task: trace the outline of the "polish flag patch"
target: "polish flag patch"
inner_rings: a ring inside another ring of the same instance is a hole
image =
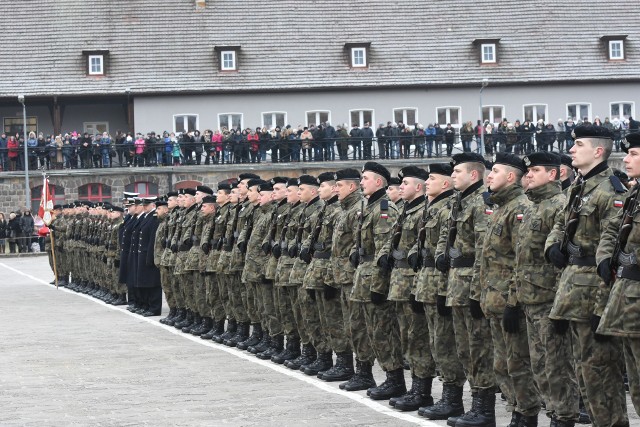
[[[523,215],[524,214],[520,213],[516,215],[516,219],[519,221],[522,221],[523,219]]]
[[[614,207],[618,208],[622,208],[624,204],[623,201],[619,200],[614,200],[614,204],[613,202]]]
[[[488,215],[494,214],[493,213],[494,211],[492,209],[486,208],[485,210],[485,214]]]
[[[388,214],[386,213],[381,213],[380,216],[381,219],[388,219]]]

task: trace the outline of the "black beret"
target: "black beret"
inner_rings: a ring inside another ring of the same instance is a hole
[[[124,209],[120,207],[114,206],[112,206],[110,210],[113,212],[120,212],[120,213],[124,212]]]
[[[217,188],[218,192],[220,190],[230,191],[232,189],[232,185],[228,182],[220,182],[221,183],[218,183]]]
[[[195,196],[196,192],[196,190],[192,188],[187,188],[183,189],[183,194],[188,195]]]
[[[544,151],[536,152],[528,155],[523,158],[523,165],[528,168],[528,167],[539,166],[544,166],[559,167],[561,162],[560,155],[556,153]]]
[[[465,153],[458,153],[453,155],[451,165],[454,166],[465,163],[471,163],[469,162],[485,164],[485,160],[483,156],[477,153],[467,152]]]
[[[59,204],[57,204],[53,206],[53,210],[58,210],[63,208],[63,206]]]
[[[613,173],[620,181],[624,183],[628,183],[629,182],[629,178],[627,174],[624,172],[618,169],[613,169]]]
[[[304,174],[306,175],[301,175],[298,179],[298,185],[306,185],[319,186],[319,184],[317,178],[311,175],[308,175]]]
[[[253,178],[255,179],[249,179],[249,181],[247,183],[247,188],[255,186],[258,186],[266,182],[266,181],[263,180],[258,178],[257,179]]]
[[[398,176],[401,179],[408,177],[416,178],[425,181],[428,179],[429,173],[425,170],[416,166],[406,166],[399,171]]]
[[[263,192],[273,191],[273,184],[272,186],[271,182],[264,182],[258,185],[258,191],[261,192],[265,191]]]
[[[613,133],[608,129],[604,127],[590,124],[586,125],[582,125],[578,126],[573,130],[572,135],[574,139],[583,138],[592,138],[613,139]]]
[[[277,176],[273,178],[270,181],[272,185],[279,184],[285,184],[287,183],[289,179],[288,177],[281,176]]]
[[[230,185],[231,185],[231,189],[235,189],[238,188],[238,182],[231,182]]]
[[[202,185],[198,185],[200,186],[196,186],[196,191],[202,192],[208,194],[208,195],[212,195],[213,194],[213,190],[210,187]]]
[[[157,199],[157,197],[146,197],[142,199],[143,201],[142,203],[145,205],[153,203],[156,203]]]
[[[483,163],[484,163],[485,167],[487,170],[491,170],[494,164],[492,161],[488,160],[485,159]]]
[[[335,176],[335,173],[331,172],[324,172],[320,174],[319,174],[317,179],[319,184],[323,183],[324,182],[333,181]]]
[[[294,186],[298,186],[298,178],[289,178],[287,181],[287,187]]]
[[[560,154],[561,161],[561,165],[565,165],[571,168],[573,168],[572,163],[572,158],[568,155],[564,154]]]
[[[453,169],[450,163],[436,163],[428,165],[428,172],[430,173],[448,176],[451,176]]]
[[[166,195],[167,198],[173,197],[177,197],[178,196],[178,192],[176,191],[170,191],[172,192],[168,192]]]
[[[622,146],[623,152],[628,153],[629,148],[636,148],[640,147],[640,133],[636,132],[627,135],[624,140]]]
[[[350,168],[346,168],[348,169],[343,169],[339,170],[334,173],[334,181],[349,180],[355,180],[359,181],[361,179],[361,175],[359,171],[356,169]]]
[[[510,153],[501,153],[503,152],[494,154],[493,160],[494,164],[499,164],[508,166],[513,167],[521,171],[526,172],[526,168],[521,158],[514,154]]]
[[[260,179],[260,176],[252,173],[241,173],[238,178],[238,182],[242,181],[246,179]]]
[[[202,204],[209,203],[216,203],[217,201],[216,197],[211,195],[206,195],[208,196],[203,197],[202,202]]]
[[[388,183],[391,179],[391,175],[387,168],[380,164],[375,162],[366,162],[362,169],[362,172],[369,171],[377,174],[383,177]]]
[[[402,183],[400,178],[396,177],[391,177],[388,182],[388,186],[398,186]]]

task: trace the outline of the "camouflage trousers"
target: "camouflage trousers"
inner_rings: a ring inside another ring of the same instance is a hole
[[[187,308],[191,309],[194,313],[198,312],[197,307],[195,301],[195,282],[197,279],[197,273],[192,271],[184,271],[184,273],[178,276],[180,279],[180,289]]]
[[[365,303],[351,301],[350,296],[352,292],[353,285],[342,285],[341,300],[343,312],[347,312],[348,320],[345,326],[345,331],[351,343],[351,346],[355,354],[356,360],[374,365],[375,355],[371,343],[370,335],[367,328],[365,309]]]
[[[211,311],[210,307],[208,303],[207,294],[207,289],[204,274],[197,271],[192,271],[193,279],[192,285],[193,291],[193,310],[203,317],[208,317]]]
[[[284,333],[289,340],[299,338],[300,336],[297,326],[294,314],[294,305],[296,305],[297,299],[297,287],[293,286],[275,286],[277,298],[276,299],[278,316],[281,322]]]
[[[471,312],[469,306],[457,306],[453,308],[453,320],[456,345],[456,350],[461,361],[468,361],[468,365],[464,368],[468,378],[472,391],[477,391],[480,389],[487,389],[496,387],[496,381],[493,366],[493,349],[491,333],[491,328],[487,319],[475,319],[471,316]]]
[[[323,298],[322,291],[299,287],[299,297],[298,301],[300,306],[300,310],[304,324],[304,329],[309,336],[312,344],[318,353],[327,353],[332,351],[325,330],[323,330],[320,318],[320,308],[317,300]]]
[[[466,376],[462,364],[459,359],[457,353],[450,350],[456,348],[454,329],[452,316],[444,317],[439,315],[435,304],[424,304],[430,339],[430,344],[434,358],[442,379],[444,383],[453,384],[457,386],[462,387],[466,381]]]
[[[377,306],[370,302],[364,303],[365,319],[370,340],[375,356],[383,370],[386,372],[392,371],[403,367],[403,360],[402,351],[400,343],[400,335],[395,306],[395,302],[387,301]]]
[[[307,315],[310,297],[306,290],[301,285],[297,285],[291,288],[295,288],[295,291],[287,294],[291,299],[288,303],[291,305],[297,331],[300,338],[301,344],[313,344],[311,335],[306,327],[307,325]]]
[[[275,336],[283,333],[283,328],[278,315],[276,303],[277,298],[276,293],[276,289],[272,283],[262,283],[258,285],[258,300],[261,305],[261,310],[263,322],[263,328],[269,331],[270,336]]]
[[[406,301],[400,301],[396,303],[396,310],[398,318],[403,317],[406,321],[406,327],[399,323],[400,331],[400,336],[402,336],[402,327],[406,328],[406,334],[407,338],[405,354],[410,366],[412,374],[420,378],[434,378],[436,375],[436,368],[430,343],[429,329],[426,317],[423,313],[416,313],[412,310],[410,302]]]
[[[599,342],[595,340],[594,335],[588,322],[579,322],[571,321],[570,324],[573,354],[577,379],[580,391],[591,419],[593,427],[599,427],[619,425],[628,425],[625,390],[622,373],[622,346],[619,338],[613,337],[607,342]]]
[[[640,339],[636,338],[628,338],[622,338],[628,378],[629,384],[629,389],[633,405],[637,414],[640,415]]]
[[[526,318],[528,341],[532,373],[542,399],[546,405],[547,416],[553,416],[562,421],[570,421],[577,420],[579,395],[577,382],[572,361],[571,346],[571,341],[569,333],[561,335],[556,333],[548,316],[552,307],[552,303],[532,305],[525,305],[523,308]]]
[[[225,315],[230,318],[234,318],[230,296],[226,281],[225,282],[224,274],[217,272],[213,276],[215,279],[216,285],[218,288],[219,299],[223,307]]]
[[[207,299],[207,306],[209,310],[205,317],[210,317],[216,321],[224,320],[226,318],[225,313],[224,306],[221,300],[217,276],[215,273],[204,273],[206,301]]]
[[[229,296],[232,309],[233,316],[237,322],[244,323],[249,322],[249,318],[244,304],[246,289],[245,285],[240,281],[240,272],[231,272],[233,273],[223,274],[221,276],[226,283],[226,286],[229,292]]]
[[[331,300],[327,300],[324,295],[324,291],[316,291],[316,300],[318,307],[321,326],[326,335],[329,347],[336,353],[352,352],[350,341],[346,331],[345,325],[348,324],[348,312],[343,310],[340,293],[340,288],[338,288],[338,295]]]
[[[175,269],[174,266],[168,267],[168,268],[171,273],[169,281],[169,285],[171,289],[171,292],[178,308],[187,308],[187,306],[182,293],[181,288],[181,277],[183,274],[174,274]]]
[[[161,286],[165,296],[168,306],[171,308],[177,307],[175,296],[173,289],[171,285],[172,275],[172,268],[164,266],[160,266],[160,270]]]
[[[258,287],[261,284],[254,282],[245,282],[244,285],[246,290],[244,295],[243,300],[248,317],[251,324],[255,324],[262,323],[261,313],[259,308],[258,295]]]

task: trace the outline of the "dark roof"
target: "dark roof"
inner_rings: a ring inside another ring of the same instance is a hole
[[[594,4],[587,0],[550,0],[543,9],[532,2],[505,0],[501,2],[472,0],[391,2],[378,0],[350,2],[331,0],[317,2],[294,0],[207,0],[205,10],[197,10],[193,0],[44,0],[19,2],[0,0],[5,24],[0,52],[0,96],[41,95],[124,94],[127,87],[135,94],[149,93],[284,90],[410,86],[477,85],[486,77],[494,84],[628,80],[640,80],[640,22],[637,18],[638,0],[624,0]],[[86,76],[84,51],[108,50],[107,76]],[[350,69],[345,43],[370,43],[368,69]],[[219,72],[215,46],[240,46],[237,72]],[[480,66],[477,39],[499,39],[498,65]],[[609,62],[603,36],[628,33],[625,43],[625,61]]]

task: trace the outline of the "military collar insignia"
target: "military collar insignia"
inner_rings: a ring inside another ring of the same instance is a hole
[[[623,146],[628,150],[630,146],[630,144],[626,138],[622,141]]]
[[[497,154],[494,154],[492,160],[494,164],[497,160]]]

